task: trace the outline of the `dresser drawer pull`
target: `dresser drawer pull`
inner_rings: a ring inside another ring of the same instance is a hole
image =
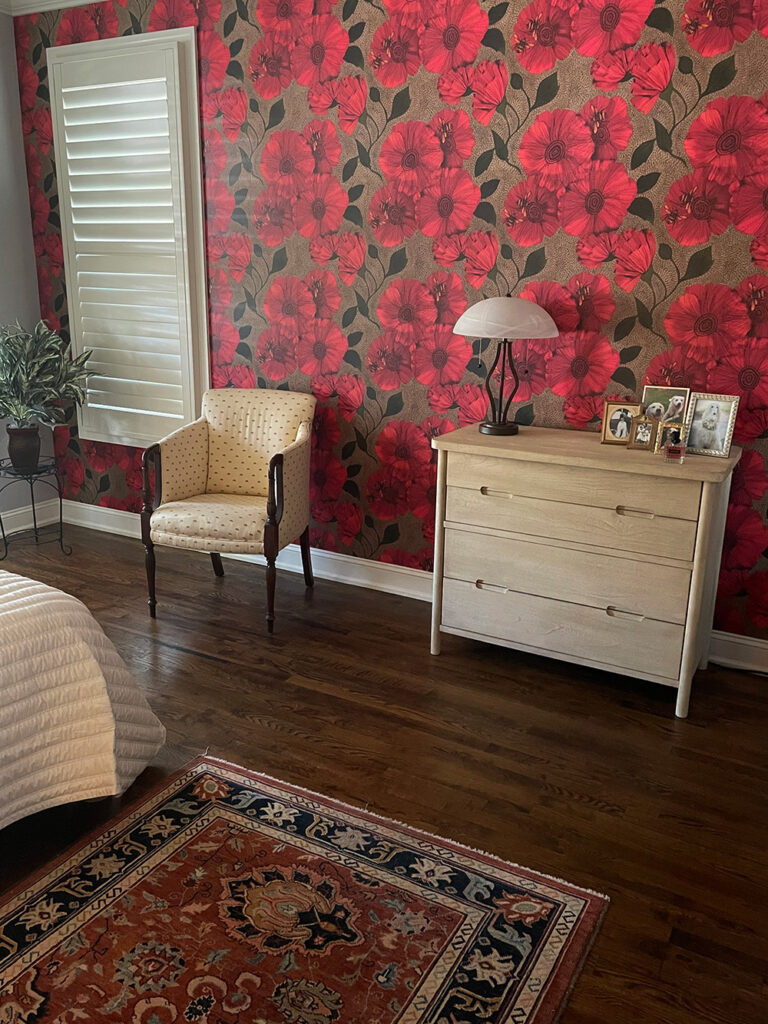
[[[610,617],[622,618],[640,622],[644,621],[646,616],[640,613],[619,609],[613,606],[608,606],[605,610],[607,615]]]
[[[499,593],[503,593],[505,594],[510,592],[509,588],[501,585],[492,584],[479,579],[478,578],[475,582],[476,589],[489,591]]]
[[[492,489],[486,486],[480,486],[480,492],[482,496],[486,496],[498,498],[514,499],[518,496],[510,492]]]
[[[617,515],[629,517],[642,518],[651,520],[655,518],[655,513],[641,509],[628,508],[624,506],[616,506],[615,510]]]

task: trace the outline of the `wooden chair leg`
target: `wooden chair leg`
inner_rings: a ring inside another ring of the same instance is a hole
[[[269,560],[267,564],[266,581],[267,579],[267,608],[266,617],[268,633],[272,634],[274,630],[274,612],[275,600],[276,578],[276,568],[274,560]]]
[[[311,559],[309,535],[309,527],[307,526],[301,535],[300,540],[301,553],[304,577],[306,587],[314,587],[314,577],[311,563]]]
[[[211,552],[210,555],[214,572],[217,577],[222,577],[225,575],[220,553],[216,552]]]
[[[156,617],[155,573],[156,567],[154,549],[154,545],[150,540],[145,546],[145,563],[148,587],[148,601],[149,613],[152,618]]]

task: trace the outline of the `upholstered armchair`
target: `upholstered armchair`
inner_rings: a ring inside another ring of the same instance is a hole
[[[268,389],[210,389],[203,397],[201,417],[146,449],[143,456],[142,540],[145,546],[150,616],[156,616],[154,545],[165,545],[210,553],[215,575],[224,576],[221,553],[264,554],[267,564],[267,631],[273,632],[277,554],[283,547],[299,538],[306,586],[313,586],[308,531],[310,515],[309,480],[312,424],[316,399],[311,395]]]

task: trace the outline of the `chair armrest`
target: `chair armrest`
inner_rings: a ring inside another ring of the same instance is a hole
[[[272,456],[269,466],[269,490],[267,506],[268,523],[280,526],[280,548],[297,539],[310,522],[310,498],[309,487],[311,444],[311,421],[303,421],[299,427],[296,440],[281,451]]]
[[[157,443],[147,448],[142,457],[144,511],[152,511],[162,503],[178,500],[205,492],[208,472],[208,425],[206,419],[199,419],[180,428]],[[154,467],[155,477],[153,498],[150,477],[150,467]]]

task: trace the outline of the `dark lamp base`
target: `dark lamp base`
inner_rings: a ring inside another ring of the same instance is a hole
[[[479,431],[485,434],[499,436],[509,436],[518,434],[519,430],[517,424],[513,422],[504,423],[482,422],[479,427]]]

